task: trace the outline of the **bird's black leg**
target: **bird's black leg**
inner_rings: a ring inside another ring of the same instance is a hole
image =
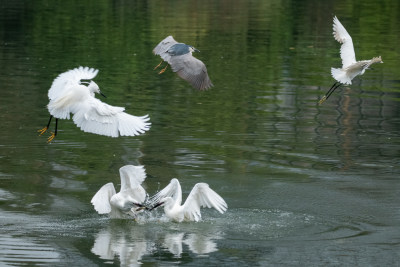
[[[319,102],[320,105],[329,98],[329,97],[338,87],[342,85],[343,84],[339,82],[335,82],[332,86]]]
[[[333,92],[342,85],[342,83],[338,83],[334,88],[333,86],[333,89],[329,91],[328,92],[326,95],[326,99],[328,99]]]
[[[48,139],[48,143],[49,143],[54,139],[57,134],[58,120],[58,118],[56,118],[56,121],[55,132],[52,132],[50,137]]]
[[[51,121],[53,117],[51,114],[47,125],[47,126],[42,129],[38,130],[39,134],[40,133],[39,135],[41,135],[45,133],[48,129],[50,125]]]

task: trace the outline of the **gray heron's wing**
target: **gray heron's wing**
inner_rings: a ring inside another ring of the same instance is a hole
[[[156,55],[160,55],[161,58],[165,61],[169,62],[171,55],[167,52],[170,47],[178,43],[172,36],[168,36],[163,40],[153,49],[153,53]]]
[[[194,88],[201,90],[205,90],[213,86],[213,85],[208,75],[206,67],[204,63],[191,55],[191,53],[189,53],[179,56],[175,56],[170,58],[169,63],[173,71],[177,73],[181,78],[189,82]]]

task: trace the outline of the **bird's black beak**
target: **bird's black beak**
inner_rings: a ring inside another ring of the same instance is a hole
[[[107,98],[106,95],[105,95],[100,91],[99,90],[99,94],[103,96],[105,98]]]
[[[161,202],[157,204],[156,205],[149,209],[148,210],[150,211],[164,204],[164,202]]]
[[[194,49],[195,52],[199,52],[201,51],[195,48]]]

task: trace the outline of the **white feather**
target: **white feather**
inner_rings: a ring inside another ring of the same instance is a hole
[[[383,63],[381,57],[375,57],[369,60],[356,61],[353,43],[351,37],[335,15],[333,22],[333,36],[341,45],[340,53],[342,61],[342,68],[331,68],[331,75],[336,81],[324,96],[319,100],[319,104],[321,104],[328,99],[331,94],[339,87],[344,84],[350,85],[355,77],[359,75],[363,75],[366,69],[371,65],[375,63]]]
[[[166,187],[151,198],[149,202],[155,205],[159,203],[163,203],[166,216],[175,221],[180,222],[185,220],[188,221],[197,221],[201,220],[201,214],[200,209],[201,207],[214,208],[221,213],[224,213],[227,209],[227,205],[223,198],[214,191],[205,183],[199,183],[194,186],[188,197],[183,205],[181,205],[182,199],[182,192],[180,184],[178,180],[175,177]]]
[[[135,211],[136,204],[142,204],[146,197],[146,193],[144,189],[141,185],[144,180],[145,180],[146,176],[145,170],[143,166],[126,165],[120,168],[121,188],[120,192],[116,193],[113,183],[109,183],[100,188],[100,189],[94,196],[91,201],[96,211],[100,214],[109,214],[111,218],[123,218],[127,216],[134,216],[136,212]]]
[[[91,201],[93,205],[95,210],[100,214],[106,214],[110,213],[112,208],[111,209],[110,201],[111,197],[116,194],[116,192],[113,183],[108,183],[104,185],[100,188],[100,189],[93,197]]]
[[[333,33],[335,40],[342,44],[340,51],[342,62],[342,68],[346,68],[351,65],[357,62],[356,61],[356,60],[354,48],[351,36],[348,33],[344,27],[340,22],[336,16],[335,16],[333,20]]]
[[[90,80],[94,79],[98,72],[98,70],[93,68],[85,67],[80,66],[80,67],[68,71],[61,74],[54,80],[50,89],[49,88],[48,96],[51,100],[63,95],[65,90],[67,89],[69,85],[73,85],[80,84],[80,80]]]
[[[221,196],[220,196],[214,191],[205,183],[197,183],[192,190],[185,202],[183,206],[183,211],[187,220],[193,221],[197,221],[201,219],[201,215],[200,210],[201,207],[214,208],[222,214],[226,211],[227,207],[226,203]]]
[[[139,117],[125,113],[123,107],[112,106],[105,103],[94,97],[94,93],[101,93],[97,85],[92,80],[88,86],[80,83],[80,79],[91,79],[95,77],[99,70],[86,67],[81,67],[65,72],[57,77],[53,83],[49,91],[49,97],[50,101],[48,105],[48,109],[51,115],[58,119],[70,119],[70,113],[74,114],[72,119],[76,125],[86,132],[113,137],[124,136],[133,136],[141,134],[150,129],[150,124],[148,115]]]

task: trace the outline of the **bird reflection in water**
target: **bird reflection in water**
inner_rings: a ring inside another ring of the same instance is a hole
[[[121,266],[133,266],[141,264],[142,258],[146,255],[158,254],[160,249],[172,254],[176,258],[181,258],[182,253],[190,252],[199,255],[206,255],[210,253],[218,251],[216,240],[221,238],[218,234],[214,233],[203,234],[179,232],[165,234],[162,243],[153,241],[159,239],[159,234],[153,238],[149,237],[153,233],[148,233],[142,229],[131,229],[125,224],[112,224],[106,229],[104,229],[97,234],[91,252],[95,254],[104,260],[114,261],[115,257],[119,258]]]

